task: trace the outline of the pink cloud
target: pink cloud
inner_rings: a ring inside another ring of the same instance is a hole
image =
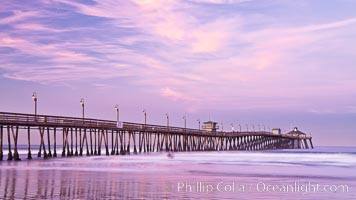
[[[10,24],[16,22],[23,21],[30,18],[36,17],[40,15],[40,12],[34,11],[27,11],[15,10],[11,16],[0,19],[0,24]]]
[[[179,92],[173,89],[168,87],[165,87],[160,89],[160,92],[162,96],[167,97],[175,101],[195,101],[195,99],[191,97],[188,96],[187,93],[181,92]]]

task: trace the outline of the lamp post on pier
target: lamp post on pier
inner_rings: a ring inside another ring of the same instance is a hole
[[[184,128],[186,132],[186,116],[183,116],[184,124]]]
[[[239,129],[241,133],[241,125],[239,123],[238,127],[239,125]]]
[[[246,124],[246,127],[248,133],[248,124]]]
[[[147,119],[147,114],[146,109],[143,110],[144,116],[144,125],[146,129]]]
[[[116,114],[117,124],[119,121],[119,105],[117,104],[115,106]]]
[[[169,132],[169,117],[168,113],[166,113],[167,123],[167,129]]]
[[[122,128],[121,124],[119,124],[119,106],[117,103],[114,108],[115,108],[116,112],[116,121],[117,119],[116,127],[118,128]],[[111,138],[112,146],[114,146],[114,131],[112,131]],[[115,150],[116,149],[112,148],[111,155],[115,155]]]
[[[198,124],[198,128],[200,132],[200,122],[201,124],[200,119],[197,119]]]
[[[35,92],[33,92],[32,98],[34,102],[34,109],[35,121],[37,121],[37,93]]]
[[[37,119],[37,93],[35,92],[33,92],[32,98],[34,102],[34,110],[35,118],[34,120],[36,123]],[[30,141],[30,127],[28,127],[28,153],[27,157],[29,161],[30,159],[31,161],[32,157],[30,143],[31,139]],[[2,151],[2,149],[0,150]],[[2,152],[0,153],[2,154]]]
[[[84,99],[83,97],[80,101],[80,103],[82,107],[82,120],[84,124],[84,120],[85,114],[84,116],[85,110]]]

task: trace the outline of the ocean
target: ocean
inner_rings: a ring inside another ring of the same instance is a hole
[[[356,199],[356,147],[318,147],[314,149],[294,150],[247,151],[194,152],[156,153],[148,153],[114,156],[90,156],[43,159],[36,159],[38,150],[32,149],[33,160],[29,161],[25,159],[26,155],[25,145],[19,150],[23,161],[6,161],[6,157],[0,163],[0,199],[198,199],[261,199],[265,200],[284,199],[301,199],[305,200],[326,199]],[[59,157],[61,152],[58,148]]]

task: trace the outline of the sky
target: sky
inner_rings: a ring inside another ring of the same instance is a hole
[[[34,113],[34,103],[31,98],[33,91],[38,93],[38,114],[59,115],[77,117],[81,116],[80,98],[85,98],[86,117],[115,120],[115,104],[120,105],[120,121],[143,122],[143,109],[147,110],[147,123],[166,125],[165,113],[169,113],[171,126],[183,126],[183,116],[187,117],[187,127],[198,128],[197,118],[204,122],[210,119],[223,124],[224,130],[238,129],[260,129],[281,128],[285,133],[296,126],[301,130],[312,136],[315,146],[356,146],[356,2],[352,0],[139,0],[43,0],[29,1],[3,0],[0,4],[0,89],[2,93],[0,100],[0,112]]]

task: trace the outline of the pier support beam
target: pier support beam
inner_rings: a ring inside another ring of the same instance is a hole
[[[112,146],[111,144],[112,148],[111,151],[111,155],[115,155],[115,151],[114,138],[114,130],[112,130],[111,135],[111,142]]]
[[[31,146],[30,142],[31,144],[30,139],[30,126],[28,126],[27,130],[28,128],[28,152],[27,159],[30,160],[32,159],[31,150]]]
[[[90,133],[90,155],[93,155],[94,153],[92,143],[92,130],[90,127],[89,133],[90,131],[89,135]]]
[[[105,139],[105,141],[106,155],[109,156],[110,155],[109,153],[109,149],[108,145],[109,147],[108,138],[108,130],[106,130],[106,135],[104,139]]]
[[[309,140],[312,150],[313,149],[314,149],[311,137]]]
[[[63,147],[62,152],[62,157],[65,157],[65,152],[67,146],[68,151],[67,149],[67,156],[70,156],[71,154],[69,147],[68,139],[68,135],[69,131],[68,128],[63,128],[63,143],[62,147],[63,145],[62,149]]]
[[[78,155],[77,143],[78,137],[77,128],[75,128],[75,156],[79,156]]]
[[[57,146],[56,139],[56,128],[54,128],[54,152],[53,157],[57,157],[57,154],[56,150]]]
[[[159,152],[160,151],[160,147],[159,149],[160,145],[160,135],[161,134],[157,133],[157,139],[156,152]]]
[[[82,156],[83,154],[83,149],[82,134],[82,130],[83,129],[79,128],[79,155]]]
[[[8,151],[8,156],[7,160],[9,160],[9,161],[13,159],[12,153],[11,150],[11,143],[10,130],[10,126],[7,126],[8,138],[8,149],[9,153]]]
[[[136,141],[136,134],[133,134],[134,150],[134,154],[137,154]]]
[[[1,124],[0,129],[0,161],[4,160],[3,159],[3,127]]]
[[[73,144],[73,140],[74,142],[73,137],[73,130],[74,129],[70,128],[71,138],[71,143],[70,152],[70,156],[73,156],[74,155]],[[68,133],[69,129],[67,129],[67,133]]]
[[[98,130],[98,155],[101,155],[101,150],[102,138],[103,133],[104,135],[104,130]]]
[[[120,154],[122,155],[126,154],[124,152],[124,131],[120,131],[119,133],[120,143]],[[140,149],[140,153],[142,149],[142,148],[141,146]],[[143,141],[141,140],[140,140],[141,142]]]
[[[19,128],[17,125],[15,130],[14,132],[14,128],[12,125],[11,129],[14,142],[14,157],[13,159],[17,161],[21,160],[19,156],[17,144],[18,142],[18,134]]]
[[[130,144],[131,136],[131,132],[128,132],[128,140],[127,149],[126,150],[127,154],[130,154]]]
[[[308,144],[307,139],[302,140],[304,141],[305,147],[306,149],[310,149],[309,148]]]
[[[45,160],[47,157],[47,153],[45,148],[44,137],[45,127],[39,127],[40,139],[40,145],[38,155],[38,157],[41,157],[41,152],[43,147],[44,152],[44,156]]]
[[[82,145],[84,146],[84,141],[85,139],[86,151],[86,156],[89,156],[90,154],[90,152],[88,142],[87,135],[87,131],[88,130],[84,129],[84,132]]]
[[[115,155],[119,155],[119,131],[116,131],[115,134]]]
[[[47,127],[47,132],[48,146],[48,157],[52,157],[51,149],[50,136],[50,129],[51,128]]]
[[[96,132],[97,132],[95,128],[94,133],[94,155],[97,155],[98,154],[97,149],[97,141]]]

